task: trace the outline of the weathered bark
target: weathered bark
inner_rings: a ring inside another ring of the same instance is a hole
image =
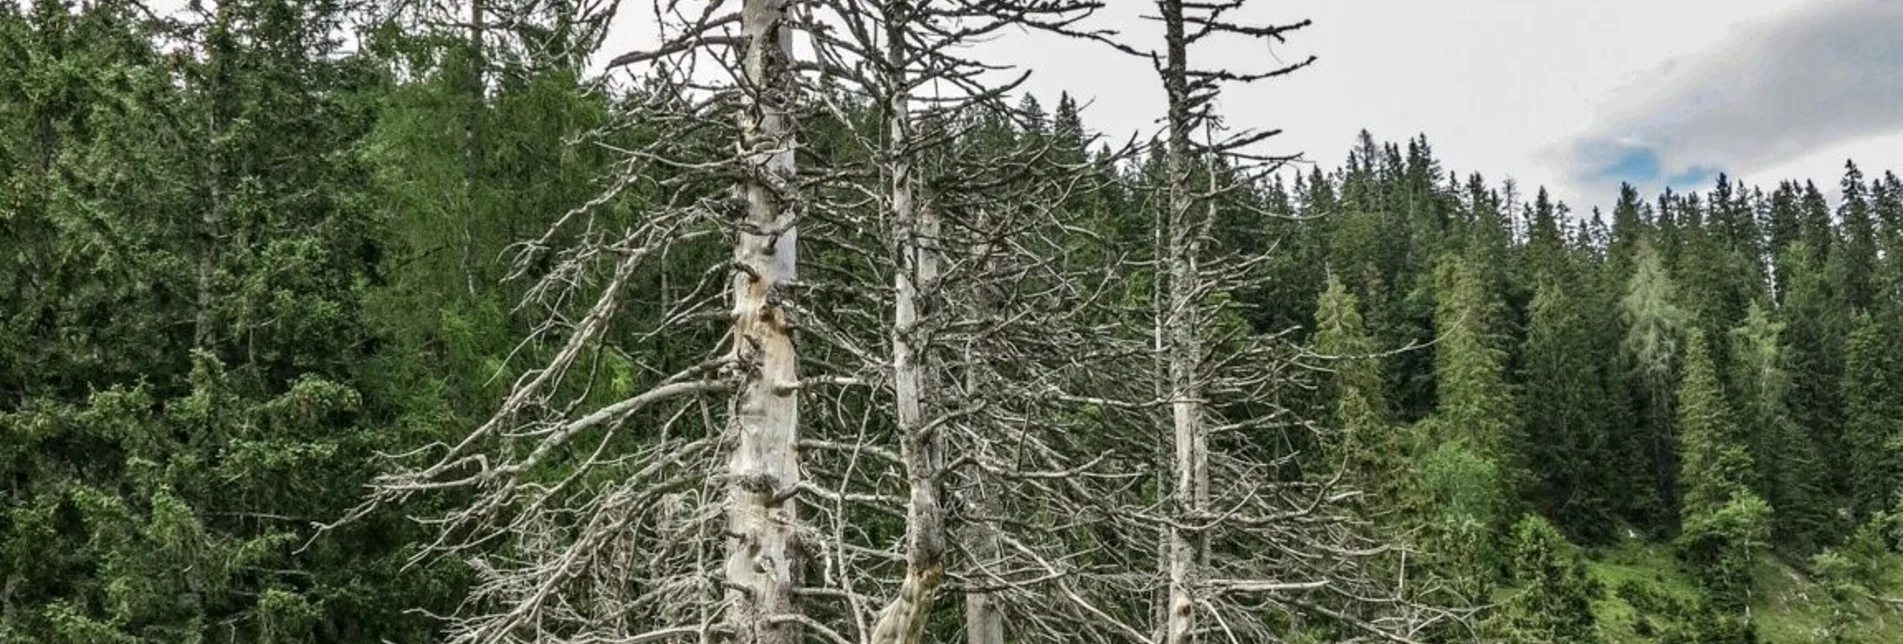
[[[746,104],[740,115],[744,150],[758,175],[737,187],[746,204],[734,249],[735,272],[732,278],[733,356],[740,384],[730,406],[730,433],[736,439],[728,466],[727,618],[736,641],[746,644],[793,644],[801,640],[795,600],[804,558],[795,530],[799,511],[791,493],[800,483],[796,356],[784,303],[796,278],[796,239],[791,202],[784,193],[795,175],[794,136],[789,110],[792,106],[791,35],[783,21],[785,0],[745,0],[742,10]]]
[[[1159,1],[1165,27],[1165,63],[1164,82],[1168,104],[1166,164],[1168,175],[1167,247],[1164,262],[1167,272],[1167,314],[1163,317],[1172,425],[1172,506],[1177,520],[1169,530],[1169,604],[1164,640],[1170,644],[1183,644],[1194,641],[1204,535],[1184,525],[1201,521],[1207,504],[1207,450],[1201,405],[1199,318],[1200,275],[1195,262],[1196,239],[1192,220],[1195,198],[1189,185],[1191,111],[1182,0]]]
[[[934,594],[943,579],[944,521],[939,492],[943,459],[941,433],[926,421],[925,413],[936,393],[932,383],[935,374],[922,323],[931,316],[938,272],[937,215],[919,205],[909,81],[905,68],[909,54],[906,40],[910,17],[896,14],[909,10],[901,3],[887,5],[885,90],[889,92],[886,110],[886,169],[889,181],[889,207],[896,244],[895,309],[891,334],[896,420],[909,490],[907,513],[906,575],[898,593],[881,612],[870,639],[875,644],[917,644],[930,613]]]
[[[996,496],[983,470],[973,468],[961,486],[965,490],[959,500],[976,519],[965,525],[958,535],[964,549],[979,566],[996,566],[1001,559],[1003,548],[996,526],[989,521],[1000,514]],[[987,590],[979,589],[965,592],[965,628],[967,644],[1005,644],[1005,629],[1002,608],[997,597]],[[987,396],[984,379],[988,377],[989,365],[983,353],[968,348],[963,352],[965,396]],[[974,282],[964,298],[965,319],[978,320],[987,315],[994,303],[990,285]],[[974,260],[978,265],[977,275],[991,274],[991,257],[995,249],[988,243],[980,243],[976,248]],[[979,231],[991,230],[991,222],[987,211],[981,208],[975,215],[972,228]]]
[[[973,590],[965,593],[965,627],[967,644],[1003,644],[1006,640],[1002,606],[993,593],[983,590]],[[976,522],[966,528],[961,538],[965,540],[967,550],[972,557],[993,565],[1001,558],[1002,544],[995,528],[983,522]],[[983,482],[977,482],[966,495],[965,502],[978,514],[988,517],[997,515],[996,500]]]

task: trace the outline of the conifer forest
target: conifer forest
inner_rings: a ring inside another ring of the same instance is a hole
[[[138,0],[0,0],[0,643],[1203,644],[1275,642],[1903,643],[1903,183],[1894,172],[1844,163],[1841,175],[1598,195],[1609,207],[1570,206],[1545,189],[1444,166],[1425,135],[1390,143],[1363,131],[1339,168],[1299,159],[1270,131],[1231,127],[1222,92],[1330,71],[1318,58],[1232,60],[1205,54],[1207,42],[1300,40],[1309,22],[1244,20],[1240,0],[1145,1],[1156,35],[1109,28],[1101,0],[236,0],[148,5]],[[1155,126],[1135,138],[1092,127],[1086,100],[1025,90],[1031,61],[991,60],[977,43],[1002,32],[1087,46],[1154,70]],[[631,51],[603,46],[617,13],[659,25]]]

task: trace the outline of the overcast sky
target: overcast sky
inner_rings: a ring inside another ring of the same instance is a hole
[[[1227,94],[1222,109],[1230,122],[1287,131],[1268,145],[1276,152],[1301,152],[1330,169],[1340,164],[1359,129],[1367,128],[1384,141],[1426,134],[1446,168],[1548,187],[1580,211],[1612,201],[1619,181],[1631,181],[1651,193],[1667,183],[1706,190],[1715,170],[1767,186],[1782,178],[1811,178],[1834,189],[1846,157],[1867,169],[1903,168],[1903,0],[1258,0],[1253,16],[1283,22],[1309,17],[1315,24],[1274,49],[1258,43],[1218,43],[1192,53],[1193,59],[1246,66],[1318,55],[1318,64],[1293,76]],[[1163,97],[1146,63],[1113,56],[1100,47],[1036,36],[1010,36],[982,45],[974,52],[984,59],[1029,67],[1035,74],[1029,88],[1051,105],[1062,90],[1088,103],[1085,122],[1108,132],[1152,131]],[[1135,16],[1151,4],[1141,0],[1112,0],[1101,24],[1137,35],[1155,33]],[[646,29],[624,24],[608,52],[635,46]]]

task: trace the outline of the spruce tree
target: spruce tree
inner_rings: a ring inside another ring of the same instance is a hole
[[[1814,555],[1810,560],[1810,567],[1817,584],[1823,588],[1824,601],[1819,603],[1830,612],[1824,627],[1825,633],[1824,641],[1828,644],[1859,644],[1860,640],[1851,633],[1852,626],[1863,619],[1858,613],[1855,600],[1869,591],[1860,587],[1856,579],[1856,563],[1838,551],[1827,550]]]
[[[1872,181],[1871,209],[1880,231],[1885,261],[1892,266],[1903,262],[1903,181],[1892,171],[1886,171],[1882,177]],[[1897,292],[1893,289],[1888,295],[1895,297]],[[1889,285],[1894,289],[1897,285]],[[1892,269],[1892,274],[1898,273]]]
[[[1500,637],[1510,641],[1537,642],[1562,642],[1590,644],[1602,641],[1592,604],[1604,591],[1587,571],[1584,558],[1564,536],[1541,516],[1529,514],[1514,525],[1508,539],[1508,580],[1516,585],[1502,607],[1503,627]]]
[[[1464,255],[1445,258],[1437,269],[1435,322],[1438,339],[1435,370],[1439,402],[1434,419],[1442,440],[1462,442],[1478,454],[1506,466],[1516,447],[1514,404],[1506,382],[1507,353],[1500,347],[1503,306],[1480,263]]]
[[[388,356],[367,304],[386,272],[386,223],[366,196],[371,177],[355,147],[369,130],[382,81],[362,57],[343,48],[333,27],[347,18],[335,3],[246,0],[187,10],[171,22],[149,21],[132,2],[36,2],[30,16],[0,5],[0,86],[27,77],[40,89],[19,94],[0,88],[0,126],[1,217],[11,234],[0,237],[1,277],[0,304],[7,318],[0,356],[0,475],[12,482],[0,502],[0,641],[359,642],[426,639],[430,624],[405,608],[442,607],[459,586],[456,575],[427,564],[401,572],[414,533],[397,517],[383,517],[310,543],[312,522],[332,518],[355,502],[376,454],[400,437],[441,439],[434,431],[411,433],[401,399],[424,388],[385,389],[370,367]]]
[[[1610,239],[1606,253],[1607,261],[1613,276],[1621,284],[1630,277],[1640,242],[1645,232],[1646,224],[1641,215],[1642,202],[1636,188],[1623,182],[1613,210]]]
[[[1323,399],[1331,402],[1330,416],[1337,433],[1332,460],[1345,461],[1357,485],[1365,487],[1378,502],[1389,502],[1399,491],[1400,480],[1396,473],[1405,467],[1402,439],[1391,425],[1381,362],[1363,325],[1356,297],[1336,277],[1330,276],[1316,311],[1317,329],[1313,344],[1315,352],[1333,361],[1333,369],[1325,384]]]
[[[1811,551],[1825,535],[1833,511],[1825,489],[1820,485],[1824,466],[1811,439],[1795,421],[1787,405],[1792,388],[1781,337],[1785,324],[1774,321],[1764,308],[1755,303],[1750,308],[1743,324],[1731,331],[1731,382],[1739,415],[1756,469],[1754,489],[1769,503],[1775,513],[1774,538],[1779,545],[1799,553]]]
[[[1433,446],[1419,464],[1425,488],[1431,499],[1427,541],[1436,554],[1434,569],[1445,576],[1458,603],[1483,602],[1494,586],[1499,553],[1492,542],[1517,499],[1525,471],[1514,461],[1518,455],[1513,399],[1506,386],[1507,353],[1498,346],[1497,328],[1504,308],[1477,261],[1461,254],[1443,257],[1435,275],[1435,378],[1438,406],[1426,421],[1425,437]]]
[[[1828,202],[1819,188],[1811,181],[1805,181],[1801,189],[1798,203],[1799,239],[1811,246],[1813,252],[1812,259],[1821,266],[1835,251],[1836,235]]]
[[[1903,422],[1903,361],[1897,360],[1896,351],[1903,338],[1897,331],[1897,322],[1888,316],[1864,312],[1857,315],[1845,346],[1844,375],[1841,385],[1845,403],[1844,443],[1849,456],[1849,487],[1853,510],[1860,519],[1891,508],[1898,498],[1899,484],[1903,484]]]
[[[1530,494],[1537,508],[1571,533],[1592,542],[1612,536],[1613,508],[1619,489],[1612,477],[1620,467],[1612,458],[1607,431],[1608,410],[1603,407],[1607,400],[1598,372],[1595,342],[1576,301],[1557,280],[1543,280],[1531,306],[1529,326],[1523,348],[1519,409],[1525,420],[1524,456],[1532,475]]]
[[[1825,463],[1846,463],[1848,456],[1843,445],[1842,418],[1843,347],[1850,320],[1824,265],[1816,260],[1815,251],[1810,243],[1798,243],[1786,248],[1780,256],[1779,265],[1789,267],[1790,288],[1776,318],[1784,324],[1783,338],[1792,385],[1789,407],[1795,422],[1807,431]],[[1845,491],[1844,468],[1825,468],[1825,488],[1834,495]]]
[[[1687,334],[1683,376],[1677,391],[1678,444],[1682,459],[1680,483],[1683,494],[1680,514],[1682,526],[1678,539],[1680,552],[1694,570],[1708,599],[1725,610],[1742,608],[1749,600],[1751,574],[1757,555],[1769,541],[1769,506],[1749,488],[1754,468],[1745,440],[1723,391],[1702,332],[1694,329]]]
[[[1679,261],[1671,270],[1682,304],[1690,320],[1710,337],[1728,330],[1743,313],[1743,302],[1738,302],[1738,311],[1733,314],[1730,292],[1733,282],[1745,279],[1739,267],[1731,261],[1732,255],[1724,249],[1722,239],[1714,227],[1700,226],[1684,230],[1684,242]]]
[[[1838,211],[1838,218],[1841,223],[1841,233],[1837,242],[1842,254],[1842,261],[1835,264],[1837,271],[1832,277],[1843,289],[1843,301],[1855,310],[1864,310],[1870,308],[1877,297],[1875,280],[1879,250],[1877,234],[1868,192],[1862,172],[1853,162],[1846,162],[1845,173],[1841,183],[1842,199]]]
[[[1799,204],[1800,195],[1795,184],[1787,181],[1781,183],[1771,196],[1765,214],[1765,226],[1768,251],[1770,256],[1773,302],[1782,306],[1790,286],[1790,267],[1782,261],[1787,248],[1804,240],[1802,217]]]

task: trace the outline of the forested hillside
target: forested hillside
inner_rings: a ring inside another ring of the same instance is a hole
[[[1233,23],[1220,4],[1160,0],[1157,42],[1090,28],[1091,2],[744,1],[723,13],[682,7],[651,52],[599,52],[612,3],[235,0],[163,15],[131,0],[0,2],[0,642],[969,642],[1895,642],[1903,627],[1903,179],[1849,164],[1835,180],[1719,177],[1702,191],[1606,195],[1610,210],[1568,208],[1544,191],[1442,166],[1425,136],[1385,144],[1364,131],[1339,169],[1274,156],[1274,133],[1224,130],[1213,99],[1222,87],[1326,69],[1232,66],[1194,56],[1201,38],[1298,38],[1301,26]],[[969,46],[1002,29],[1025,29],[1155,61],[1162,131],[1147,141],[1098,136],[1072,96],[1030,96],[966,57]]]

